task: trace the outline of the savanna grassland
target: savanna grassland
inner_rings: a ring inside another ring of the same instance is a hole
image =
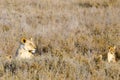
[[[108,63],[106,59],[106,55],[108,51],[108,47],[116,45],[117,49],[117,53],[120,54],[120,0],[0,0],[0,80],[120,80],[120,59],[119,57],[116,63]],[[14,59],[16,51],[20,44],[20,40],[23,36],[27,38],[33,37],[34,41],[37,46],[37,51],[34,59],[30,60],[23,60],[19,61]],[[100,54],[104,55],[103,59],[99,61],[98,55]],[[12,57],[10,60],[6,55],[11,55]]]

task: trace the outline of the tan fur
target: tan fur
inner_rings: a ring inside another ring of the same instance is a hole
[[[20,43],[20,47],[18,48],[17,55],[16,54],[17,58],[22,59],[30,59],[34,57],[33,52],[34,54],[36,50],[36,46],[33,41],[32,38],[29,40],[25,38],[22,38]]]
[[[115,46],[113,47],[109,47],[109,53],[108,51],[107,58],[109,63],[112,62],[116,62],[116,55],[115,54],[116,50],[115,52],[116,48]]]

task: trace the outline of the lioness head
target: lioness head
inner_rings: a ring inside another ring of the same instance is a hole
[[[112,47],[109,47],[109,52],[111,52],[111,54],[115,54],[116,46]]]
[[[22,38],[21,41],[21,48],[22,48],[27,51],[31,53],[35,53],[36,49],[36,45],[34,43],[32,38],[29,39],[31,40],[25,39],[27,38]]]

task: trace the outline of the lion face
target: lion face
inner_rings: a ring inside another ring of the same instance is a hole
[[[112,47],[109,47],[109,52],[111,52],[111,54],[114,54],[116,49],[116,46]]]
[[[34,43],[32,38],[29,40],[28,40],[24,38],[22,38],[21,41],[21,48],[22,48],[27,51],[31,53],[35,53],[36,49],[36,45]]]

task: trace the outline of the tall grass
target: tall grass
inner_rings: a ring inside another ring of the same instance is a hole
[[[0,60],[0,80],[24,80],[22,79],[29,80],[89,80],[120,80],[120,71],[119,67],[120,63],[119,58],[117,63],[112,63],[108,64],[106,60],[100,61],[96,56],[100,54],[104,54],[106,55],[108,51],[108,47],[115,45],[117,46],[118,55],[120,53],[119,48],[120,50],[120,26],[119,22],[120,20],[119,15],[120,17],[120,11],[119,6],[120,8],[119,0],[62,0],[1,0],[0,3]],[[22,37],[33,37],[36,44],[38,48],[35,59],[31,60],[26,60],[18,61],[14,59],[15,54],[17,49],[19,45],[19,42]],[[13,59],[9,61],[5,56],[7,54],[13,56]]]

